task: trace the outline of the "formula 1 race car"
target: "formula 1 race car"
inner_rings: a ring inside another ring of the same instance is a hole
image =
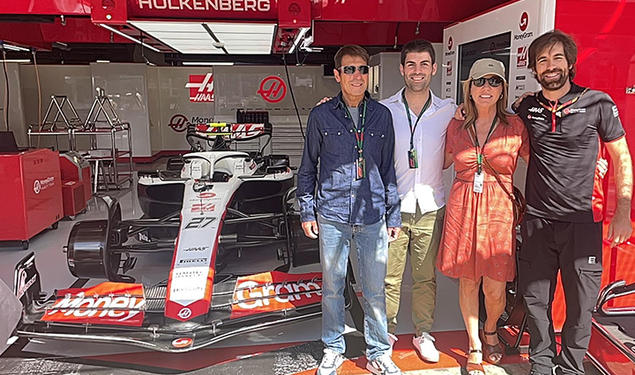
[[[16,335],[24,337],[128,344],[158,351],[181,352],[202,348],[232,336],[277,325],[319,316],[321,312],[321,272],[294,273],[296,267],[319,262],[317,241],[306,238],[301,230],[299,215],[294,206],[293,174],[286,158],[228,150],[225,141],[271,135],[271,126],[263,124],[205,124],[189,130],[189,136],[212,140],[222,146],[210,151],[192,152],[168,163],[173,167],[159,172],[141,174],[138,183],[139,199],[145,216],[139,219],[122,220],[122,211],[118,201],[108,199],[108,219],[78,222],[71,230],[66,251],[69,270],[80,279],[105,279],[109,281],[86,288],[63,289],[49,297],[43,297],[33,254],[26,257],[16,266],[14,292],[25,308]],[[167,279],[152,286],[143,285],[127,274],[135,265],[135,254],[168,250],[174,252]],[[241,252],[260,251],[265,247],[274,248],[279,266],[266,272],[246,273],[223,272],[223,267],[232,262],[242,262]],[[345,292],[346,306],[362,309],[352,288],[352,269],[349,265],[349,281]]]

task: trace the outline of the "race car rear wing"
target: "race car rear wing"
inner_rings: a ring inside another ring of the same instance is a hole
[[[233,141],[243,141],[252,140],[265,135],[272,135],[272,123],[208,123],[206,124],[198,124],[188,129],[187,135],[205,139],[213,139],[220,136]]]

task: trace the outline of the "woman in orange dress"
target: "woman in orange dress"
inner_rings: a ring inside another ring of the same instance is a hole
[[[496,333],[498,319],[504,310],[506,282],[514,280],[515,274],[515,238],[513,224],[513,206],[510,198],[500,185],[491,169],[495,169],[508,191],[512,191],[512,178],[519,156],[528,161],[529,143],[525,126],[520,118],[506,112],[507,94],[504,66],[501,62],[490,58],[477,60],[472,66],[468,80],[463,83],[465,120],[461,121],[453,119],[448,127],[445,150],[445,169],[454,163],[456,174],[447,203],[442,241],[437,260],[437,268],[447,276],[459,279],[459,302],[469,338],[468,373],[472,375],[483,374],[483,354],[489,362],[498,363],[504,354]],[[479,337],[479,287],[482,280],[487,316],[482,337]]]

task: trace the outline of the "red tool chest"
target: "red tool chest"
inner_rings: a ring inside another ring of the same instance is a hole
[[[73,217],[86,209],[88,200],[92,197],[92,191],[90,165],[76,151],[70,151],[60,155],[60,166],[62,182],[62,191],[64,216]]]
[[[61,176],[58,152],[47,149],[36,149],[28,151],[0,154],[0,199],[2,203],[0,211],[0,241],[21,241],[25,249],[28,245],[28,240],[45,229],[57,223],[63,216]]]

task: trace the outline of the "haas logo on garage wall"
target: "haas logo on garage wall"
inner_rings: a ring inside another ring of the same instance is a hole
[[[208,73],[205,75],[189,75],[189,82],[184,86],[190,90],[189,98],[191,102],[214,102],[214,94],[213,73]]]
[[[182,132],[186,130],[189,123],[188,119],[184,115],[178,114],[174,114],[171,118],[168,125],[170,128],[177,132]]]
[[[285,82],[279,77],[275,76],[268,76],[261,81],[259,89],[257,92],[264,100],[271,103],[275,103],[279,102],[284,99],[286,95],[287,89]]]
[[[520,68],[522,67],[526,67],[528,62],[528,50],[527,46],[519,46],[517,52],[517,67]]]

